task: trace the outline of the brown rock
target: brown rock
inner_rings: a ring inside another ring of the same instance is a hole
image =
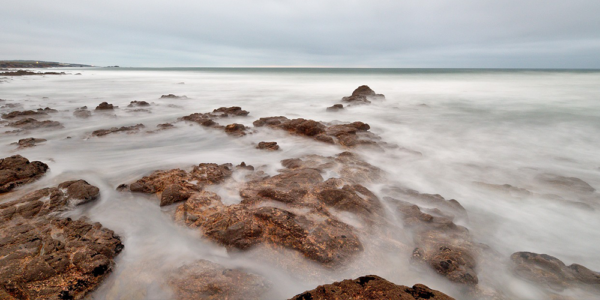
[[[372,102],[369,100],[383,100],[386,98],[381,94],[377,94],[371,89],[367,85],[363,85],[354,90],[351,96],[342,98],[342,102],[348,102],[352,104],[369,104]]]
[[[138,125],[127,126],[119,127],[121,128],[114,127],[110,129],[103,129],[97,130],[92,132],[92,136],[99,136],[97,137],[104,136],[110,134],[122,132],[124,132],[128,134],[133,134],[138,133],[141,129],[146,127],[142,124],[136,124]]]
[[[277,142],[259,142],[258,146],[255,148],[260,149],[274,151],[279,150],[279,145],[277,145]]]
[[[12,119],[22,117],[39,116],[43,116],[47,115],[47,113],[43,111],[38,111],[29,110],[25,111],[14,111],[7,114],[2,114],[2,118],[7,119]]]
[[[0,194],[8,192],[17,187],[39,179],[48,169],[47,165],[39,161],[28,162],[29,160],[19,155],[8,157],[0,160]]]
[[[375,275],[368,275],[352,280],[345,280],[331,284],[322,285],[313,290],[297,295],[289,300],[357,300],[361,299],[380,300],[420,300],[424,299],[435,300],[453,300],[454,298],[448,296],[438,291],[433,290],[422,284],[415,284],[412,288],[395,284]]]
[[[235,107],[223,107],[213,110],[213,114],[217,115],[220,117],[241,116],[246,116],[250,113],[247,111],[241,109],[243,108],[234,106]]]
[[[24,148],[33,147],[37,145],[38,143],[42,143],[48,141],[45,139],[37,139],[32,137],[30,138],[21,139],[16,143],[12,143],[19,146],[17,147],[20,149]]]
[[[115,107],[113,105],[106,102],[102,102],[102,103],[98,105],[95,109],[96,110],[113,110]]]
[[[246,127],[242,124],[235,123],[225,126],[225,132],[230,135],[235,136],[243,136],[247,134],[244,132],[246,129]]]
[[[329,107],[326,108],[326,111],[334,112],[337,111],[342,110],[344,109],[343,104],[334,104],[333,106]]]
[[[132,100],[128,106],[129,107],[146,107],[151,105],[148,102],[144,101],[140,101],[134,100],[133,102]]]
[[[49,128],[62,128],[62,124],[56,121],[47,120],[43,121],[39,121],[35,119],[31,118],[27,118],[12,122],[7,125],[11,127],[16,127],[22,129],[28,129]]]
[[[87,108],[88,107],[84,106],[80,108],[77,108],[73,113],[74,116],[78,118],[87,118],[91,117],[92,114],[91,113]]]
[[[552,174],[545,173],[540,175],[536,176],[536,180],[549,185],[557,189],[575,192],[585,194],[587,194],[595,192],[595,189],[586,182],[578,178],[574,177],[568,177]]]
[[[166,94],[168,95],[163,95],[160,97],[161,99],[165,98],[170,99],[185,99],[188,97],[184,95],[180,96],[179,96],[172,94]]]

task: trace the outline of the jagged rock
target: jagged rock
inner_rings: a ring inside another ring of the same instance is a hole
[[[351,96],[342,98],[342,102],[348,102],[352,104],[369,104],[372,102],[369,100],[383,100],[386,98],[381,94],[377,94],[371,89],[367,85],[363,85],[354,90]]]
[[[279,150],[279,145],[277,145],[277,142],[259,142],[258,146],[255,148],[260,149],[274,151]]]
[[[38,116],[42,116],[47,115],[47,113],[43,111],[39,111],[28,110],[24,111],[14,111],[7,114],[2,114],[2,118],[7,119],[12,119],[22,117]]]
[[[92,114],[91,113],[87,108],[87,106],[82,106],[84,107],[78,108],[73,112],[73,115],[78,118],[87,118],[91,117]]]
[[[45,139],[37,139],[32,137],[30,138],[21,139],[16,143],[11,143],[19,146],[17,147],[20,149],[25,148],[32,147],[36,146],[36,144],[48,141]]]
[[[22,129],[29,129],[50,128],[62,128],[62,124],[60,122],[48,120],[43,121],[39,121],[35,119],[31,118],[27,118],[12,122],[7,125],[11,127],[16,127]]]
[[[180,267],[167,275],[167,283],[174,293],[174,299],[181,300],[208,299],[249,300],[253,299],[260,300],[268,290],[270,286],[263,277],[237,269],[227,269],[219,265],[206,260],[200,260],[193,263]]]
[[[169,99],[167,98],[174,99],[185,99],[188,97],[184,95],[180,96],[179,96],[172,94],[166,94],[168,95],[163,95],[160,97],[161,99],[165,98]]]
[[[94,109],[97,110],[114,110],[115,106],[106,102],[102,102]]]
[[[0,159],[0,194],[8,192],[17,187],[31,182],[36,180],[43,176],[48,169],[47,165],[39,161],[28,162],[29,160],[19,155],[15,155],[7,158]]]
[[[297,295],[289,300],[357,300],[361,299],[378,300],[422,300],[426,299],[433,300],[453,300],[454,298],[450,297],[439,291],[433,290],[422,284],[417,284],[412,287],[397,285],[373,274],[352,280],[345,280],[331,284],[327,284],[319,286],[313,290]]]
[[[577,286],[582,287],[588,287],[596,289],[600,289],[600,273],[592,271],[582,265],[574,264],[567,266],[560,260],[552,256],[545,254],[539,254],[528,252],[516,252],[510,256],[513,263],[513,270],[515,274],[522,278],[539,284],[554,290],[563,290],[563,289]]]
[[[82,180],[62,182],[58,187],[41,189],[27,194],[16,200],[0,204],[0,294],[19,299],[81,299],[90,291],[96,288],[110,272],[114,264],[113,258],[124,248],[119,238],[113,231],[102,227],[100,223],[91,224],[84,220],[61,219],[54,217],[54,213],[66,210],[73,206],[91,201],[99,197],[99,189]]]
[[[148,102],[144,101],[131,101],[128,107],[146,107],[151,105]]]
[[[343,104],[336,104],[334,105],[326,108],[326,111],[334,112],[337,111],[342,110],[344,109]]]
[[[290,120],[282,116],[272,117],[262,118],[252,123],[256,127],[261,127],[266,126],[272,128],[285,130],[293,134],[309,137],[322,142],[333,144],[338,144],[347,147],[354,147],[360,145],[378,145],[379,137],[367,131],[371,128],[368,124],[361,122],[356,122],[344,124],[331,125],[311,120],[302,119],[302,118]]]
[[[102,129],[91,132],[93,136],[99,136],[97,137],[103,136],[114,133],[122,132],[126,132],[128,134],[133,134],[141,131],[139,130],[146,127],[142,124],[136,124],[138,125],[127,126],[119,127],[121,128],[114,127],[110,129]]]

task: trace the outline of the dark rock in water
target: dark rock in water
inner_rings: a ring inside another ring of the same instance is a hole
[[[236,169],[242,169],[252,171],[256,170],[255,169],[252,165],[246,165],[246,163],[245,162],[241,162],[239,166],[238,164],[236,167]]]
[[[73,115],[78,118],[87,118],[91,117],[92,114],[91,113],[87,108],[87,106],[82,106],[84,107],[78,108],[73,112]]]
[[[354,90],[351,96],[342,98],[342,102],[348,102],[351,104],[370,104],[372,100],[385,100],[385,96],[381,94],[377,94],[371,89],[367,85],[363,85]]]
[[[330,111],[333,112],[338,111],[344,109],[343,104],[336,104],[334,105],[326,108],[326,111]]]
[[[361,122],[357,122],[344,124],[332,125],[312,120],[308,120],[300,118],[291,120],[279,115],[278,117],[272,117],[262,118],[253,122],[254,127],[261,127],[266,126],[272,128],[285,130],[293,134],[309,137],[318,141],[333,144],[337,144],[350,148],[362,145],[367,145],[379,147],[379,144],[385,144],[378,142],[380,137],[367,131],[371,128],[368,124]]]
[[[40,75],[66,75],[66,73],[64,72],[35,72],[23,70],[17,70],[19,71],[5,72],[0,73],[0,76],[21,76]]]
[[[151,105],[148,102],[144,101],[131,101],[128,107],[146,107]]]
[[[227,269],[219,265],[206,260],[200,260],[193,263],[180,267],[167,275],[167,283],[174,293],[174,299],[179,300],[211,299],[216,300],[224,299],[233,300],[259,300],[264,299],[264,295],[268,290],[270,286],[264,278],[258,275],[252,274],[239,269]]]
[[[246,116],[250,113],[249,112],[244,110],[243,111],[241,107],[233,106],[235,107],[223,107],[213,110],[213,114],[217,115],[220,117],[242,116]]]
[[[277,145],[277,142],[259,142],[258,146],[255,148],[260,149],[261,149],[273,151],[279,150],[279,145]]]
[[[439,291],[433,290],[422,284],[417,284],[412,287],[397,285],[373,274],[367,276],[363,276],[353,280],[345,280],[331,284],[327,284],[319,286],[313,290],[297,295],[289,300],[360,300],[364,299],[375,300],[422,300],[426,299],[433,300],[453,300],[454,298],[450,297]]]
[[[544,254],[539,254],[528,252],[517,252],[511,255],[511,259],[514,264],[513,267],[515,274],[524,279],[544,286],[553,290],[561,290],[572,287],[588,287],[596,289],[600,289],[600,273],[592,271],[582,265],[574,264],[567,266],[560,260],[552,256]]]
[[[596,190],[586,182],[578,178],[574,177],[568,177],[552,174],[545,173],[538,175],[535,179],[541,182],[549,185],[557,189],[569,191],[586,194],[592,193]]]
[[[102,103],[98,105],[95,109],[96,110],[113,110],[115,107],[113,105],[106,102],[102,102]]]
[[[48,114],[47,113],[43,111],[38,111],[29,110],[25,111],[14,111],[7,114],[2,114],[2,118],[7,119],[12,119],[22,117],[40,116],[44,116]]]
[[[0,159],[0,194],[8,192],[17,187],[31,182],[36,180],[43,176],[48,169],[49,169],[47,165],[39,161],[28,162],[29,160],[19,155],[15,155],[7,158]]]
[[[41,109],[43,108],[38,108],[37,111],[39,112],[50,113],[54,113],[59,112],[55,109],[54,109],[48,107],[44,107],[46,108]]]
[[[55,213],[67,210],[72,206],[92,201],[99,196],[99,189],[82,180],[61,183],[58,187],[41,189],[28,194],[16,200],[0,204],[0,258],[0,294],[9,299],[81,299],[89,292],[95,289],[114,267],[114,258],[123,248],[120,238],[112,231],[103,227],[99,222],[91,224],[84,220],[61,219],[54,217]]]
[[[162,130],[174,128],[176,127],[172,124],[170,123],[164,123],[162,124],[158,124],[157,127],[158,129],[162,129]]]
[[[103,136],[114,133],[122,132],[126,132],[128,134],[133,134],[139,132],[140,128],[141,129],[146,127],[142,124],[136,124],[138,125],[127,126],[119,127],[121,128],[114,127],[110,129],[102,129],[91,132],[93,136],[99,136],[97,137]]]
[[[29,129],[50,128],[62,128],[62,124],[56,121],[47,120],[43,121],[39,121],[35,119],[31,118],[27,118],[12,122],[7,125],[11,127],[16,127],[22,129]]]
[[[225,132],[230,135],[235,136],[243,136],[247,134],[244,132],[246,129],[246,127],[242,124],[235,123],[225,126]]]
[[[20,149],[24,148],[33,147],[40,143],[48,141],[45,139],[37,139],[32,137],[30,138],[21,139],[16,143],[12,143],[18,145],[19,150]]]
[[[184,95],[180,96],[178,96],[173,94],[169,94],[167,95],[163,95],[160,97],[161,99],[165,98],[170,99],[168,98],[173,99],[185,99],[188,97]]]

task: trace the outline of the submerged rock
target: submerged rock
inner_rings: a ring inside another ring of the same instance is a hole
[[[48,114],[44,111],[39,111],[27,110],[25,111],[14,111],[7,114],[2,114],[2,118],[7,119],[11,119],[23,117],[40,116],[45,116]]]
[[[574,177],[567,177],[559,175],[553,174],[545,173],[537,176],[534,178],[538,181],[548,185],[556,189],[569,191],[584,194],[588,194],[592,193],[597,190],[586,182],[578,178]]]
[[[87,109],[87,106],[83,106],[83,107],[75,109],[75,110],[73,113],[74,116],[78,118],[88,118],[92,116],[91,112]]]
[[[319,286],[313,290],[297,295],[289,300],[360,300],[364,299],[375,300],[422,300],[426,299],[433,300],[451,300],[455,299],[439,291],[433,290],[422,284],[417,284],[412,287],[397,285],[373,274],[367,276],[363,276],[353,280],[345,280],[331,284],[327,284]]]
[[[115,106],[106,102],[102,102],[94,109],[97,110],[114,110]]]
[[[180,300],[211,299],[218,300],[222,299],[235,300],[260,300],[268,290],[270,286],[264,278],[258,275],[252,274],[239,269],[227,269],[215,263],[205,260],[199,260],[176,269],[167,276],[167,283],[174,293],[174,299]]]
[[[214,109],[212,113],[220,117],[244,116],[248,116],[249,112],[242,109],[241,107],[234,106],[232,107],[221,107],[217,109]]]
[[[84,220],[62,219],[55,217],[55,213],[67,210],[73,206],[95,200],[99,195],[99,189],[82,180],[62,182],[57,187],[37,190],[11,202],[0,204],[0,281],[0,293],[18,299],[81,299],[89,292],[97,287],[113,268],[114,258],[123,248],[120,238],[112,231],[103,227],[99,222],[91,224]]]
[[[145,127],[143,124],[136,124],[138,125],[127,126],[123,126],[119,128],[115,127],[114,127],[110,129],[102,129],[91,132],[93,136],[99,136],[97,137],[103,136],[114,133],[123,132],[127,133],[128,134],[133,134],[138,132]]]
[[[13,144],[18,145],[18,149],[33,147],[37,145],[38,143],[42,143],[48,141],[45,139],[37,139],[32,137],[30,138],[20,139],[17,143],[13,143]]]
[[[351,104],[370,104],[372,100],[385,100],[384,95],[380,94],[376,94],[371,88],[365,85],[362,85],[353,91],[352,95],[347,97],[343,97],[342,100],[344,102],[348,102]]]
[[[128,107],[146,107],[151,105],[148,102],[144,101],[131,101]]]
[[[28,159],[19,155],[15,155],[7,158],[0,159],[0,194],[8,192],[17,187],[34,181],[38,179],[45,174],[45,173],[49,168],[45,163],[38,161],[29,162]]]
[[[279,145],[277,145],[277,142],[259,142],[259,143],[256,148],[259,149],[274,151],[279,150]]]
[[[326,108],[326,111],[334,112],[337,111],[342,110],[344,109],[343,104],[336,104],[334,105]]]
[[[9,123],[8,126],[23,129],[29,129],[52,128],[62,128],[62,124],[60,122],[48,120],[43,121],[39,121],[35,119],[31,118],[26,118],[13,122]]]
[[[172,94],[166,94],[168,95],[163,95],[159,98],[163,99],[165,98],[170,99],[168,98],[173,99],[185,99],[188,97],[184,95],[180,96],[179,96]]]

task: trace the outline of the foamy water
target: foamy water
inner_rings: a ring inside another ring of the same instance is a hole
[[[63,130],[33,130],[28,135],[0,134],[1,157],[17,154],[47,163],[51,170],[41,180],[21,188],[17,194],[80,177],[101,188],[101,199],[70,213],[76,217],[84,215],[113,230],[123,238],[125,249],[118,257],[114,273],[92,296],[96,299],[164,299],[170,296],[169,289],[159,283],[162,268],[178,266],[202,257],[228,267],[243,267],[266,277],[273,285],[272,298],[287,298],[318,285],[371,273],[403,285],[422,283],[458,298],[463,298],[459,287],[436,275],[415,271],[408,262],[411,249],[378,249],[376,237],[360,237],[368,253],[378,253],[378,258],[366,255],[355,263],[356,267],[333,273],[322,271],[323,276],[303,274],[258,259],[260,250],[232,254],[210,241],[201,239],[197,232],[175,225],[170,218],[172,207],[160,208],[155,197],[114,191],[117,185],[133,181],[157,169],[185,168],[198,163],[223,163],[263,165],[274,175],[280,166],[279,160],[310,154],[331,155],[344,151],[339,147],[289,135],[283,132],[266,130],[240,138],[232,138],[220,131],[206,129],[194,124],[176,123],[177,128],[152,134],[114,134],[99,138],[89,136],[93,130],[143,123],[149,131],[155,126],[195,112],[208,112],[222,106],[239,106],[250,112],[250,117],[227,120],[248,125],[260,117],[283,115],[325,121],[364,121],[385,141],[422,153],[416,155],[397,149],[387,149],[384,153],[356,150],[364,159],[386,171],[389,180],[419,191],[456,199],[467,209],[469,219],[460,223],[470,230],[477,242],[487,244],[505,260],[479,264],[480,285],[490,286],[512,298],[539,299],[541,293],[535,286],[512,276],[507,267],[510,255],[519,250],[553,255],[568,264],[578,263],[596,271],[600,270],[600,258],[597,254],[600,238],[600,195],[585,196],[569,190],[559,190],[535,180],[535,176],[546,173],[579,178],[600,190],[600,72],[347,70],[154,69],[75,69],[66,71],[83,75],[14,77],[0,84],[0,98],[23,106],[19,110],[50,107],[60,111],[48,118],[63,123]],[[387,100],[330,114],[324,110],[365,83]],[[120,107],[112,113],[95,113],[90,119],[79,119],[72,116],[74,108],[86,106],[92,110],[103,100]],[[510,185],[528,190],[534,194],[525,197],[484,187],[481,183]],[[26,137],[45,138],[46,144],[18,151],[11,143]],[[129,111],[127,105],[134,100],[152,102],[151,113]],[[266,152],[253,148],[259,141],[277,141],[282,151]],[[159,99],[162,94],[186,95],[188,99]],[[225,202],[234,203],[239,199],[220,190]],[[566,201],[584,202],[596,209],[583,209]],[[551,201],[545,194],[560,195],[565,201]],[[380,195],[384,185],[367,186]]]

